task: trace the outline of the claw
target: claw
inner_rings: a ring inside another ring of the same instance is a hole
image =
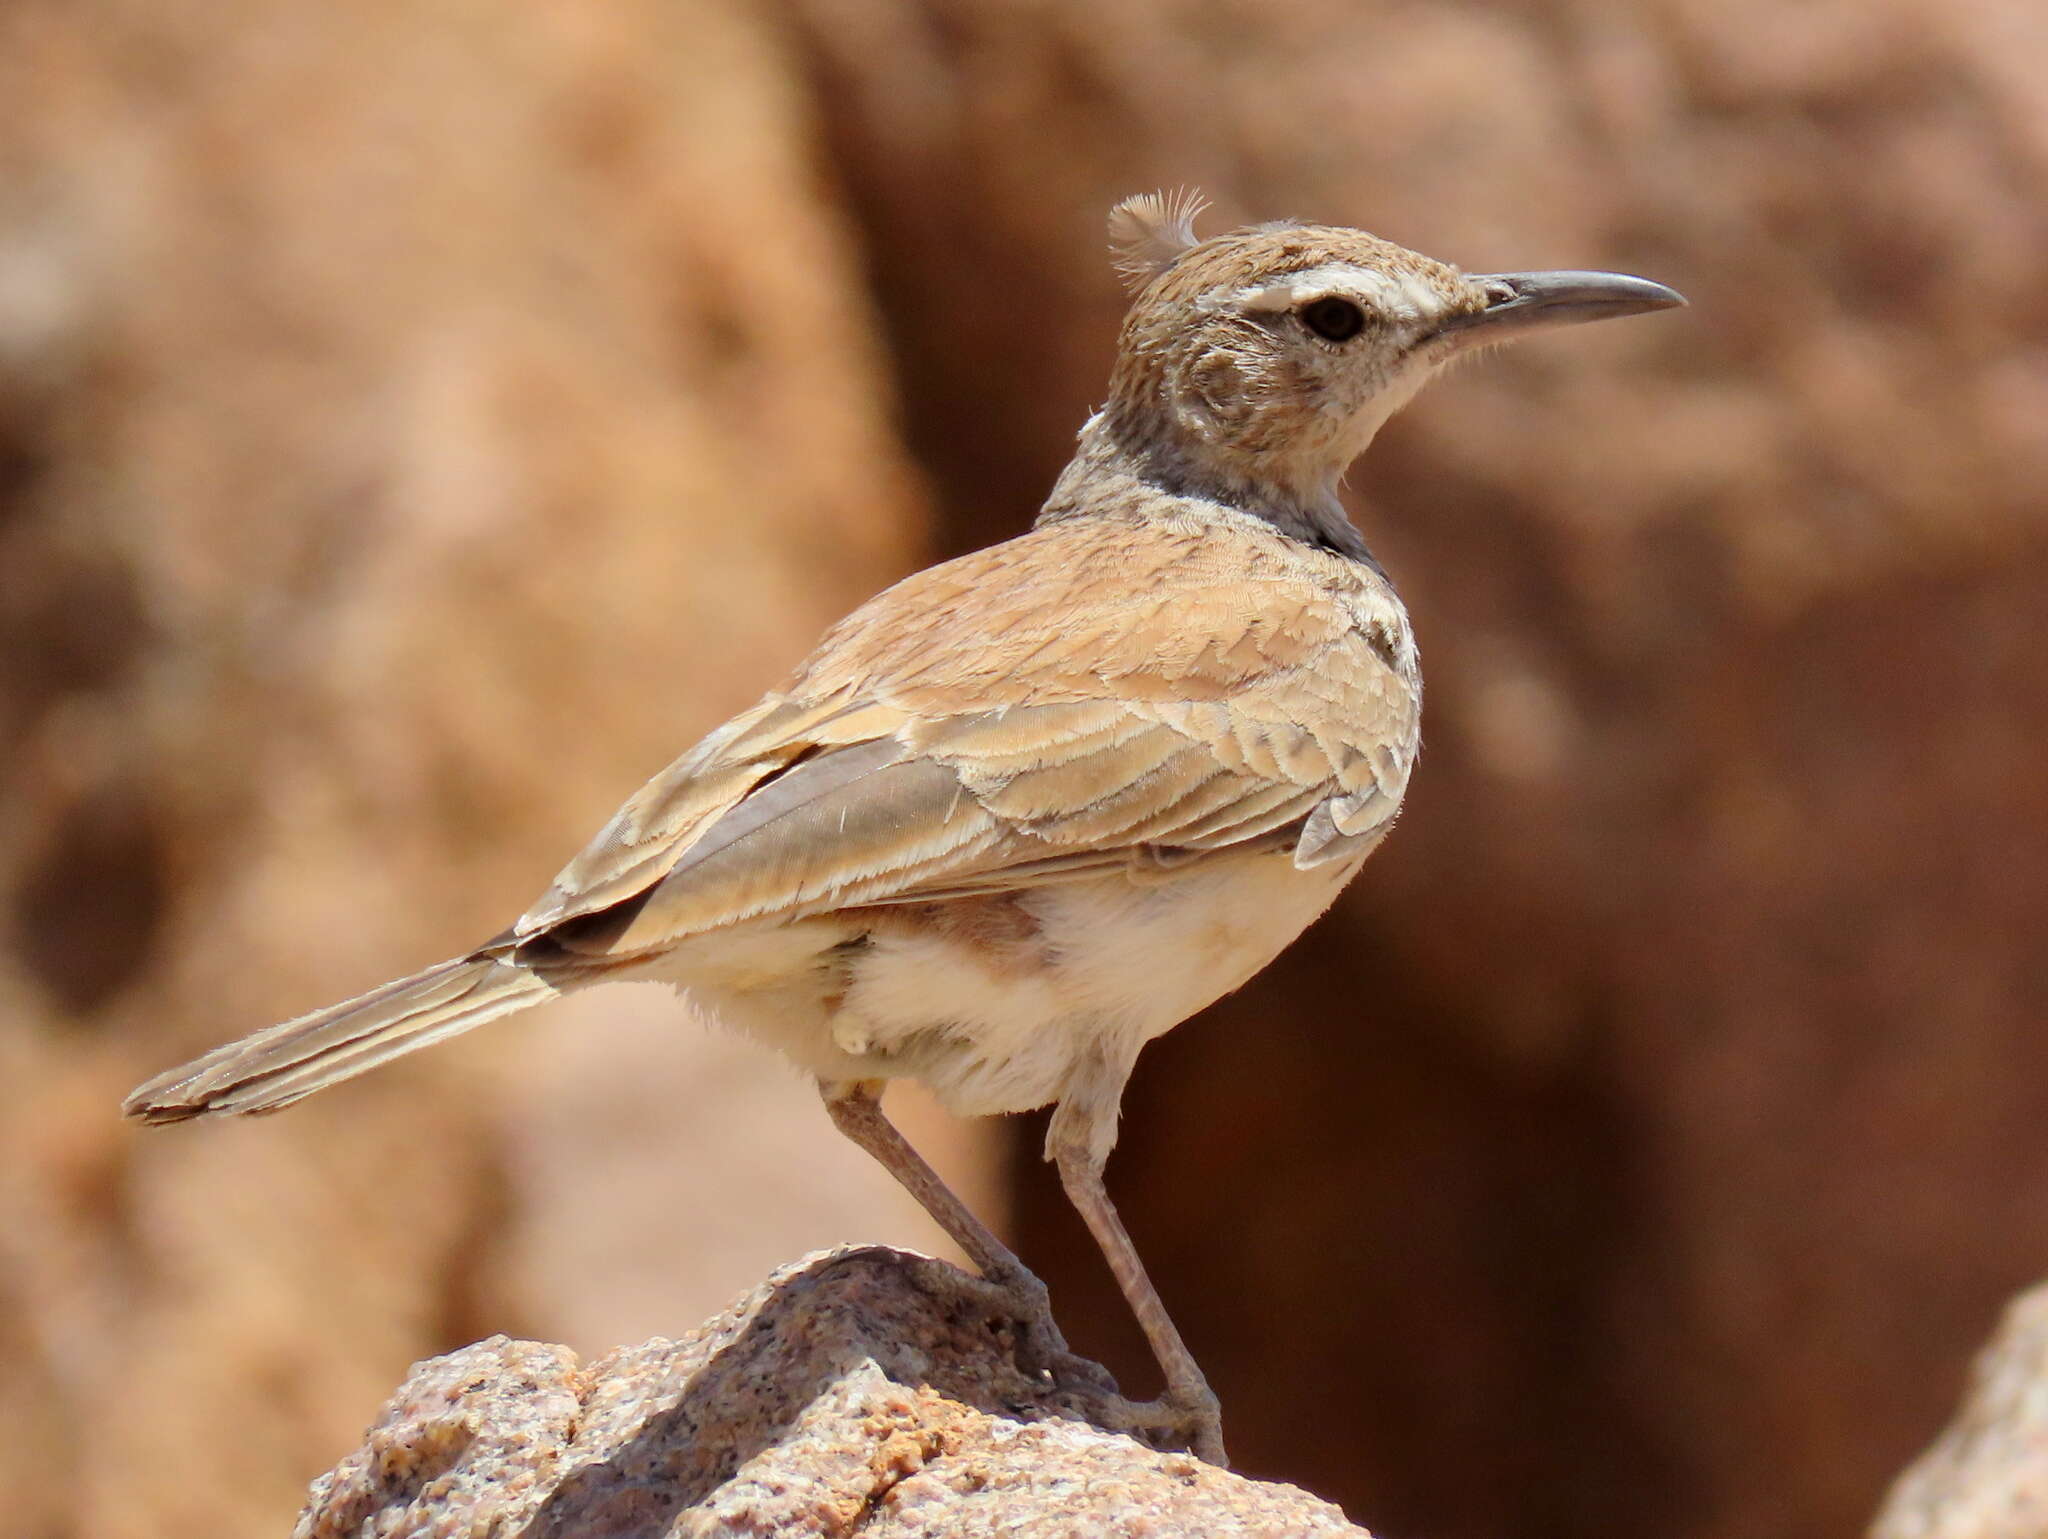
[[[1056,1386],[1094,1398],[1121,1399],[1115,1378],[1102,1365],[1071,1350],[1052,1313],[1048,1288],[1036,1275],[1020,1266],[1014,1272],[996,1273],[979,1279],[996,1295],[992,1301],[1024,1327],[1017,1355],[1027,1368],[1044,1372]]]
[[[1033,1354],[1033,1365],[1044,1369],[1059,1388],[1091,1398],[1117,1402],[1123,1398],[1116,1380],[1105,1365],[1062,1348],[1057,1350]]]
[[[1211,1465],[1229,1467],[1221,1432],[1220,1402],[1201,1378],[1170,1389],[1154,1401],[1132,1401],[1122,1394],[1113,1375],[1103,1365],[1071,1351],[1051,1312],[1049,1292],[1042,1280],[1021,1265],[1014,1270],[993,1271],[970,1280],[983,1292],[991,1311],[1008,1317],[1022,1327],[1016,1357],[1029,1371],[1045,1373],[1055,1386],[1094,1404],[1102,1424],[1155,1436],[1162,1443],[1179,1445]]]
[[[1122,1401],[1116,1410],[1131,1426],[1150,1432],[1163,1433],[1205,1462],[1226,1469],[1230,1466],[1222,1437],[1220,1403],[1204,1382],[1169,1390],[1152,1402]]]

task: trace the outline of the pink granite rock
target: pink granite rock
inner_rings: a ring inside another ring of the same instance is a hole
[[[723,1539],[727,1536],[961,1536],[1230,1536],[1366,1535],[1333,1506],[1290,1487],[1253,1482],[1180,1453],[1159,1451],[1114,1428],[1112,1411],[1019,1365],[1019,1328],[973,1279],[940,1261],[872,1246],[818,1253],[782,1269],[731,1309],[684,1338],[620,1349],[585,1367],[568,1348],[496,1337],[418,1366],[356,1451],[315,1484],[295,1539],[438,1539],[485,1534],[540,1539]]]
[[[2011,1303],[1997,1332],[1978,1357],[1963,1404],[1946,1430],[1896,1481],[1871,1531],[1871,1539],[2039,1539],[2048,1533],[2048,1285],[2038,1285]]]

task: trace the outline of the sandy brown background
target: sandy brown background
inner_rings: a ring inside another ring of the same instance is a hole
[[[0,1384],[0,1483],[9,1531],[41,1539],[275,1535],[413,1359],[503,1328],[597,1348],[684,1328],[804,1248],[931,1236],[767,1054],[705,1031],[657,991],[616,990],[488,1031],[271,1121],[142,1135],[112,1115],[128,1085],[179,1056],[460,949],[502,925],[637,782],[776,678],[838,612],[920,561],[1022,529],[1104,381],[1120,304],[1100,235],[1110,201],[1162,183],[1207,186],[1221,221],[1293,214],[1361,224],[1474,269],[1611,265],[1679,285],[1693,311],[1536,343],[1459,374],[1397,422],[1352,479],[1362,520],[1417,616],[1430,684],[1427,751],[1403,826],[1331,920],[1246,993],[1165,1040],[1140,1069],[1111,1183],[1226,1406],[1241,1466],[1308,1485],[1389,1534],[1752,1539],[1852,1533],[1947,1408],[2001,1298],[2048,1269],[2048,777],[2048,94],[2048,15],[2035,0],[1553,0],[1553,4],[602,0],[491,4],[13,0],[0,11]],[[959,1130],[912,1106],[920,1134],[1049,1275],[1076,1343],[1151,1381],[1098,1262],[1033,1156],[1036,1125]]]

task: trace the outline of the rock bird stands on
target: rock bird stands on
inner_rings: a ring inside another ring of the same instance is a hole
[[[1676,292],[1639,278],[1582,271],[1471,276],[1355,229],[1274,223],[1197,241],[1192,197],[1130,199],[1110,219],[1121,267],[1136,288],[1110,390],[1029,534],[907,577],[843,620],[779,690],[715,731],[637,793],[511,929],[466,955],[224,1047],[142,1085],[124,1109],[147,1122],[273,1111],[394,1058],[568,991],[614,981],[663,981],[815,1075],[834,1122],[900,1180],[1029,1319],[1040,1366],[1085,1381],[1052,1322],[1042,1284],[955,1198],[881,1114],[885,1082],[914,1077],[962,1116],[1054,1107],[1046,1149],[1147,1335],[1167,1379],[1160,1401],[1121,1410],[1222,1461],[1219,1407],[1145,1272],[1102,1183],[1123,1088],[1143,1045],[1254,975],[1325,910],[1393,825],[1419,748],[1420,677],[1408,616],[1337,499],[1338,480],[1385,420],[1452,358],[1537,329],[1679,306]]]

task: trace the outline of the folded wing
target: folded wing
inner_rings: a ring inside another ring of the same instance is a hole
[[[748,919],[987,892],[1124,870],[1136,878],[1231,850],[1286,844],[1304,865],[1384,825],[1398,806],[1412,756],[1417,703],[1409,675],[1373,645],[1355,610],[1267,547],[1278,537],[1173,541],[1138,582],[1115,570],[1116,541],[1088,527],[1049,530],[924,572],[882,595],[839,627],[784,692],[721,729],[635,796],[498,946],[507,950],[545,938],[573,952],[624,958]],[[1241,619],[1218,611],[1246,581],[1263,585]]]

